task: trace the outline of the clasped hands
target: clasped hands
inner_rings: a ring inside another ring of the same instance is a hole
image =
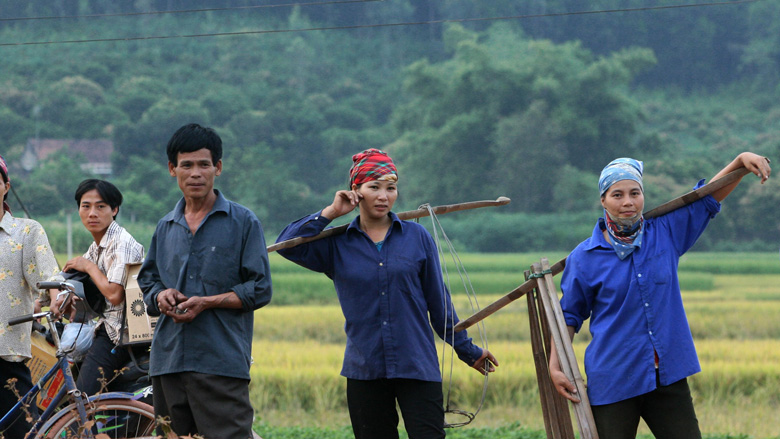
[[[188,297],[176,289],[169,288],[160,292],[157,296],[157,305],[160,313],[169,316],[177,323],[190,322],[204,309],[200,297]]]

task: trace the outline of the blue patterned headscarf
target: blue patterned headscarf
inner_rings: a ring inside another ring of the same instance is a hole
[[[638,182],[643,192],[642,174],[643,176],[643,162],[630,158],[618,158],[609,163],[601,172],[599,180],[599,185],[600,195],[603,196],[612,185],[621,180],[632,180]]]

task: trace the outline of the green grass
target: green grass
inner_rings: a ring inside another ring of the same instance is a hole
[[[706,439],[780,439],[777,414],[780,410],[780,310],[780,261],[775,253],[740,254],[690,253],[680,263],[680,279],[685,307],[704,371],[690,380],[698,416]],[[343,319],[331,281],[321,274],[310,272],[271,254],[271,262],[275,293],[272,305],[258,311],[255,320],[255,363],[252,368],[251,398],[258,413],[257,431],[265,438],[352,438],[346,406],[343,378],[339,376],[344,346]],[[491,378],[485,407],[471,426],[447,431],[450,438],[545,438],[530,345],[526,297],[511,303],[484,321],[490,348],[499,358],[501,366]],[[466,254],[460,255],[483,308],[522,283],[524,270],[534,261],[545,255],[554,263],[566,254]],[[473,409],[481,396],[482,384],[480,377],[455,360],[452,400],[466,409]],[[461,319],[473,314],[452,264],[449,260],[454,303]],[[586,325],[575,340],[575,351],[581,356],[589,339]],[[639,438],[650,438],[648,427],[641,425]],[[274,362],[257,362],[269,354],[273,353]],[[479,339],[476,328],[470,328],[470,336]]]

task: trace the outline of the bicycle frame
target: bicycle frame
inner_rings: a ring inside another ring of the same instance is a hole
[[[66,395],[70,395],[77,409],[82,421],[86,422],[85,402],[81,393],[76,387],[66,355],[62,350],[58,348],[57,355],[57,361],[41,379],[15,404],[13,408],[0,419],[0,430],[7,428],[19,415],[23,414],[24,408],[35,404],[36,398],[42,389],[58,372],[62,372],[64,379],[63,385],[34,424],[32,430],[27,434],[26,438],[33,438],[46,421],[57,417],[52,417],[56,409],[65,400]],[[57,334],[51,321],[47,319],[48,325],[53,334]],[[41,313],[45,315],[49,313]]]
[[[14,406],[11,410],[0,419],[0,432],[8,427],[21,415],[25,415],[24,408],[36,405],[36,399],[48,382],[52,380],[57,373],[62,372],[64,380],[63,384],[38,418],[33,424],[32,429],[25,435],[25,439],[32,439],[47,431],[61,419],[76,412],[81,425],[87,425],[88,421],[87,411],[91,404],[102,400],[115,399],[139,399],[147,394],[148,389],[143,389],[135,394],[122,392],[109,392],[87,397],[77,388],[71,371],[66,352],[61,348],[58,334],[48,311],[14,319],[8,324],[15,324],[36,319],[42,317],[46,317],[48,326],[57,347],[56,357],[57,361]],[[66,288],[72,293],[72,285],[64,283],[55,283]],[[57,411],[66,399],[70,399],[71,403]],[[92,432],[88,429],[84,431],[85,437],[93,437]],[[53,283],[48,283],[47,288],[54,288]],[[43,284],[37,287],[42,288]]]

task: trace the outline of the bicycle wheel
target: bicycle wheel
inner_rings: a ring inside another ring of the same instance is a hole
[[[93,435],[100,434],[111,439],[154,437],[156,425],[153,408],[149,405],[136,400],[124,399],[108,399],[91,404],[87,409],[88,427],[82,426],[77,412],[73,411],[68,415],[56,422],[48,431],[44,432],[40,436],[50,439],[80,438],[84,436],[82,431],[86,428],[90,428]]]

